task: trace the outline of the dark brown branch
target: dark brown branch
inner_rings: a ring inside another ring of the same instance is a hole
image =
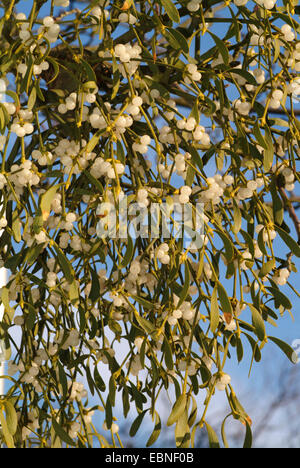
[[[279,187],[279,192],[283,201],[285,207],[289,213],[290,217],[292,220],[294,224],[297,233],[298,239],[298,243],[300,243],[300,221],[297,215],[291,199],[289,199],[283,187]]]

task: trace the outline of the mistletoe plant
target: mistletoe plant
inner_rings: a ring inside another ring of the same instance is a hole
[[[238,399],[226,369],[227,361],[260,361],[264,348],[274,342],[293,363],[296,353],[270,331],[292,307],[291,298],[299,294],[288,278],[296,271],[295,258],[300,256],[300,223],[297,216],[297,192],[300,130],[299,115],[300,76],[299,8],[294,0],[109,0],[73,2],[66,0],[33,0],[24,4],[17,0],[0,1],[0,151],[1,157],[0,190],[1,266],[10,272],[0,294],[4,312],[0,324],[2,358],[8,361],[3,377],[7,387],[0,401],[1,442],[7,447],[122,447],[116,415],[132,418],[131,437],[149,418],[154,429],[145,445],[155,444],[165,423],[175,428],[176,447],[194,447],[199,430],[206,430],[211,447],[221,444],[205,416],[217,390],[227,393],[228,414],[220,429],[226,447],[225,422],[231,418],[238,419],[245,434],[245,448],[251,445],[251,420]],[[166,394],[172,402],[165,422],[159,411],[160,397]]]

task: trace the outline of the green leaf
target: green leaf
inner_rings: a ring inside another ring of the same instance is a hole
[[[105,421],[108,429],[112,429],[111,428],[113,421],[112,408],[109,395],[107,397],[105,408]]]
[[[176,23],[180,23],[180,16],[172,0],[160,0],[161,3],[165,9],[167,14],[172,21]]]
[[[245,438],[243,446],[243,448],[248,449],[252,447],[252,442],[253,440],[251,428],[247,420],[244,421],[244,422],[246,426],[246,431]]]
[[[9,400],[5,400],[3,403],[5,408],[6,418],[7,427],[9,431],[12,436],[16,433],[18,422],[17,414],[15,409],[13,405]]]
[[[277,338],[276,337],[268,336],[268,339],[275,343],[284,353],[293,364],[298,361],[294,359],[296,354],[295,352],[288,344]]]
[[[233,220],[234,222],[232,228],[232,232],[237,235],[241,228],[242,220],[241,212],[235,200],[233,200]]]
[[[129,433],[131,437],[134,437],[139,429],[146,413],[148,411],[146,410],[145,410],[137,416],[137,417],[133,422],[130,429]]]
[[[153,309],[153,304],[147,300],[142,297],[137,296],[133,295],[131,295],[132,299],[134,299],[136,301],[145,308],[148,309]]]
[[[85,152],[90,154],[98,143],[102,134],[105,133],[106,129],[101,129],[97,131],[89,141],[85,148]]]
[[[275,305],[278,309],[279,305],[281,305],[286,309],[290,310],[292,309],[292,305],[288,297],[283,294],[279,289],[271,287],[267,287],[266,289],[271,292],[274,297],[275,301]]]
[[[35,87],[33,85],[33,87],[29,96],[28,101],[28,106],[27,104],[28,110],[32,110],[35,104],[36,100],[37,92]]]
[[[16,210],[15,210],[12,217],[12,230],[14,239],[17,243],[21,242],[22,238],[21,233],[21,227],[22,225],[20,220],[18,211]]]
[[[187,400],[187,398],[185,394],[181,394],[173,406],[172,410],[169,417],[167,421],[167,426],[170,426],[177,422],[180,417],[184,412],[186,408]]]
[[[67,379],[63,366],[58,361],[58,368],[59,382],[62,388],[63,399],[64,398],[66,398],[68,393],[68,384]]]
[[[218,438],[213,428],[205,421],[204,421],[206,428],[208,436],[209,444],[210,448],[220,448],[220,446]]]
[[[173,48],[177,49],[181,49],[184,53],[188,54],[189,52],[189,47],[187,42],[185,38],[178,30],[171,28],[167,28],[164,32],[165,37],[168,39]]]
[[[134,252],[134,245],[131,237],[128,234],[127,247],[127,248],[124,256],[121,263],[120,268],[126,268],[127,266],[130,262],[133,256]]]
[[[185,262],[185,277],[183,286],[181,292],[179,296],[179,301],[177,305],[177,308],[179,308],[182,304],[186,298],[187,296],[190,284],[190,275],[189,271],[188,262]]]
[[[267,173],[271,168],[273,163],[274,157],[274,147],[272,138],[272,134],[270,129],[266,124],[265,129],[265,139],[267,147],[268,148],[264,150],[264,169]]]
[[[70,285],[69,294],[69,298],[72,304],[76,304],[78,302],[79,296],[78,286],[76,281],[74,279]]]
[[[244,332],[244,334],[247,338],[251,346],[253,352],[253,356],[256,362],[260,362],[261,360],[261,352],[257,343],[253,338],[252,336]]]
[[[4,306],[5,312],[9,317],[12,322],[13,319],[15,310],[10,307],[9,300],[9,290],[7,287],[3,286],[1,290],[1,299]]]
[[[151,334],[155,332],[156,330],[154,326],[151,322],[146,319],[142,317],[138,314],[135,314],[135,317],[138,323],[141,327],[147,334]]]
[[[58,259],[58,261],[61,267],[66,279],[69,283],[72,283],[74,279],[74,274],[73,269],[69,261],[61,249],[61,248],[54,244],[54,247],[56,251]]]
[[[236,74],[242,77],[250,84],[255,85],[253,86],[258,86],[257,82],[255,78],[252,74],[245,70],[243,69],[233,68],[225,72],[228,73]]]
[[[265,263],[264,263],[260,271],[259,272],[259,277],[262,278],[266,276],[267,276],[267,274],[271,272],[276,265],[276,263],[275,259],[272,259]]]
[[[225,253],[224,254],[226,258],[227,262],[231,262],[233,258],[234,254],[234,249],[231,241],[227,235],[221,231],[219,230],[214,231],[220,236],[224,244],[225,249]]]
[[[257,141],[261,147],[262,146],[266,151],[268,149],[268,145],[265,140],[260,130],[260,128],[259,121],[257,120],[254,125],[253,130],[254,136],[256,137]]]
[[[52,424],[55,432],[58,437],[64,442],[68,445],[75,447],[76,445],[72,439],[61,426],[56,420],[55,418],[52,418]]]
[[[160,434],[162,425],[161,424],[161,420],[159,415],[156,411],[155,414],[155,425],[154,429],[147,442],[146,447],[150,447],[151,446],[155,443],[158,438]]]
[[[51,205],[55,196],[60,185],[55,185],[51,187],[48,190],[42,194],[40,198],[40,205],[43,217],[43,219],[47,219],[47,218],[50,213],[51,209]]]
[[[168,340],[166,336],[163,343],[164,357],[165,363],[167,367],[169,370],[173,370],[173,354]]]
[[[298,257],[300,257],[300,246],[288,233],[278,226],[275,226],[275,229],[278,233],[282,239],[289,248],[293,253],[295,255]]]
[[[276,224],[281,225],[284,219],[284,210],[283,203],[279,195],[278,196],[278,191],[276,182],[276,178],[277,177],[273,176],[272,181],[270,185],[270,190],[272,198],[272,204],[273,214],[274,220]],[[296,244],[299,250],[299,255],[300,253],[300,247]]]
[[[92,279],[92,283],[90,292],[89,296],[89,300],[90,298],[92,302],[96,302],[99,299],[100,295],[100,286],[99,279],[97,274],[93,268],[90,269]]]
[[[234,315],[233,314],[232,307],[229,298],[225,289],[220,282],[219,284],[218,282],[217,286],[219,298],[222,307],[223,313]]]
[[[175,432],[175,436],[176,446],[182,448],[188,448],[190,444],[190,430],[188,422],[188,412],[186,408],[183,413],[180,416],[176,423]]]
[[[254,326],[256,333],[257,337],[262,341],[266,338],[266,333],[264,321],[260,313],[253,305],[249,304],[249,307],[251,311],[252,315],[253,326]]]
[[[212,294],[211,301],[211,305],[210,324],[210,328],[213,334],[217,330],[219,323],[220,317],[218,301],[218,291],[217,286],[215,286]]]
[[[104,381],[100,375],[96,366],[94,368],[94,381],[97,388],[102,392],[104,392],[106,388],[105,382]]]
[[[217,36],[211,32],[209,31],[208,31],[211,36],[215,42],[218,50],[220,53],[223,59],[224,64],[228,66],[229,65],[230,57],[229,52],[223,40],[222,40]]]
[[[0,420],[1,428],[4,438],[6,444],[8,448],[13,448],[15,447],[13,438],[8,428],[8,426],[3,412],[0,408]]]

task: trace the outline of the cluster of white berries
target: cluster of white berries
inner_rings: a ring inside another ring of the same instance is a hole
[[[135,96],[127,107],[126,111],[131,115],[132,115],[135,120],[139,120],[140,118],[140,107],[142,106],[143,102],[143,98],[140,96]]]
[[[89,162],[95,159],[96,153],[92,152],[90,153],[84,152],[79,156],[77,155],[81,152],[81,148],[85,147],[87,143],[85,140],[81,140],[81,144],[75,140],[61,139],[53,151],[56,156],[60,158],[60,160],[64,167],[63,169],[64,173],[68,174],[72,170],[74,174],[78,174],[82,172],[82,169],[84,169],[88,166]]]
[[[197,65],[193,64],[188,64],[187,67],[187,71],[189,75],[190,76],[185,76],[184,80],[186,84],[190,84],[192,80],[197,82],[201,80],[202,76],[200,72],[198,70]]]
[[[277,1],[278,0],[256,0],[257,3],[261,6],[269,10],[273,9]]]
[[[49,165],[53,163],[53,159],[54,157],[52,153],[48,151],[47,151],[43,153],[42,152],[38,150],[34,150],[32,153],[33,160],[34,159],[35,159],[39,165],[44,166]]]
[[[289,167],[286,167],[281,170],[281,174],[284,176],[285,182],[285,189],[288,191],[293,191],[295,187],[295,186],[294,182],[295,178],[293,170]]]
[[[258,179],[248,181],[246,187],[240,187],[237,193],[237,198],[240,200],[244,200],[253,196],[253,194],[256,190],[264,185],[264,182],[262,178],[256,178]]]
[[[233,105],[237,112],[241,113],[240,114],[245,116],[248,115],[251,109],[251,103],[238,99],[233,102]]]
[[[258,85],[263,84],[265,81],[265,71],[260,68],[258,68],[250,72],[255,78]],[[257,87],[251,84],[247,83],[245,86],[248,92],[254,92],[257,88]]]
[[[0,229],[2,229],[6,227],[7,225],[7,221],[5,217],[1,217],[3,218],[0,218]]]
[[[290,42],[294,41],[295,37],[295,33],[292,31],[292,27],[288,24],[284,24],[281,28],[281,31],[284,36],[284,40],[288,42]]]
[[[70,393],[69,396],[69,400],[73,401],[76,400],[76,401],[80,401],[87,396],[87,392],[84,387],[84,385],[83,383],[74,381],[75,382],[69,381],[68,382],[68,388]]]
[[[75,347],[79,345],[80,341],[80,336],[78,331],[74,329],[72,329],[68,334],[67,338],[65,340],[65,331],[63,330],[60,331],[57,338],[56,338],[55,342],[60,345],[61,349],[66,350],[70,347]]]
[[[259,234],[262,230],[263,232],[263,241],[266,242],[269,240],[269,236],[271,241],[274,240],[277,234],[275,230],[265,228],[263,225],[259,224],[258,224],[255,229],[256,233]]]
[[[89,121],[92,127],[96,129],[103,129],[107,127],[107,123],[99,108],[95,107],[93,110],[92,114],[89,117]]]
[[[233,184],[234,180],[231,175],[227,175],[222,178],[221,174],[216,174],[215,176],[207,178],[208,189],[202,191],[199,195],[199,201],[205,203],[210,201],[214,204],[219,204],[224,193],[226,187]]]
[[[12,181],[17,189],[22,188],[28,184],[31,186],[39,184],[40,179],[38,175],[32,171],[32,161],[27,160],[19,165],[15,164],[11,166],[11,172],[9,175],[10,180]]]
[[[195,12],[199,10],[201,2],[202,1],[196,0],[191,0],[187,5],[187,9],[191,12]]]
[[[286,284],[288,279],[290,275],[290,272],[288,268],[281,268],[277,270],[273,277],[273,281],[278,285],[282,286]]]
[[[227,374],[224,374],[224,373],[219,377],[218,378],[215,376],[213,377],[215,384],[216,389],[220,391],[224,391],[226,387],[231,381],[231,377]]]
[[[140,142],[138,143],[134,142],[132,146],[132,149],[142,154],[146,154],[148,150],[148,145],[150,145],[151,141],[151,137],[148,135],[144,135],[140,137]]]
[[[16,16],[16,20],[19,21],[23,21],[20,23],[20,27],[19,36],[22,42],[26,42],[31,37],[31,33],[29,29],[29,22],[26,21],[27,18],[25,14],[23,13],[18,13]]]
[[[60,27],[55,21],[53,17],[48,16],[43,19],[43,25],[40,26],[38,30],[38,35],[42,35],[45,38],[51,43],[55,43],[57,41],[59,33],[60,33]]]
[[[168,322],[171,326],[176,325],[178,320],[182,318],[182,319],[187,320],[191,320],[194,318],[195,314],[195,310],[192,306],[190,302],[186,301],[184,301],[178,308],[173,310],[171,315],[168,318]],[[174,296],[174,303],[175,307],[178,305],[179,299],[177,296]]]
[[[48,272],[47,274],[47,278],[46,283],[49,288],[52,288],[56,286],[57,276],[58,275],[54,272]]]
[[[184,204],[189,203],[190,199],[190,195],[192,194],[192,190],[191,187],[187,186],[184,186],[180,188],[180,195],[179,193],[178,199],[179,203]]]
[[[137,200],[138,204],[142,206],[143,207],[147,207],[149,204],[148,196],[149,194],[147,189],[139,189],[137,192]]]
[[[193,139],[198,142],[206,146],[210,144],[210,137],[208,133],[206,133],[205,127],[198,124],[193,132]]]
[[[66,214],[65,220],[61,222],[61,229],[63,229],[67,231],[71,231],[73,228],[73,224],[76,220],[76,214],[72,212],[70,212]]]
[[[78,434],[79,430],[80,432],[80,427],[81,427],[79,422],[75,421],[73,421],[70,426],[69,428],[68,435],[72,438],[76,438]]]
[[[288,66],[298,72],[300,71],[300,42],[298,42],[295,46],[291,52],[290,51],[289,49],[286,49],[284,54],[287,61]],[[299,81],[299,78],[296,78],[296,81]]]
[[[292,94],[294,96],[292,97],[298,98],[299,95],[300,97],[300,78],[297,78],[289,84],[287,88],[288,94]],[[300,70],[300,51],[299,54],[299,63],[298,61],[299,67],[299,72]]]
[[[132,374],[134,376],[138,376],[139,373],[142,369],[142,365],[141,363],[139,354],[138,354],[134,356],[134,358],[130,361],[132,362],[127,362],[126,365],[127,369],[130,369],[130,374]]]
[[[114,179],[118,176],[120,176],[124,173],[125,169],[125,167],[122,163],[118,162],[115,163],[114,166],[108,161],[105,160],[101,157],[97,157],[99,158],[96,158],[90,170],[91,175],[96,178],[98,179],[103,176],[108,177],[106,178]]]
[[[49,64],[47,61],[43,61],[39,64],[34,64],[33,67],[33,74],[36,75],[40,75],[41,73],[49,68]],[[28,69],[28,67],[25,62],[20,62],[22,63],[18,64],[17,68],[18,74],[19,72],[24,79]]]
[[[26,109],[24,110],[20,110],[17,117],[13,120],[13,122],[11,126],[11,131],[15,133],[18,137],[23,137],[26,135],[32,134],[34,130],[34,128],[33,124],[29,122],[33,117],[33,115],[32,111]]]
[[[278,89],[272,92],[270,103],[270,107],[274,109],[278,109],[280,107],[282,98],[283,98],[283,91]]]
[[[108,10],[101,9],[101,5],[103,7],[105,3],[105,1],[106,0],[98,2],[100,6],[96,6],[90,11],[90,15],[96,18],[97,19],[92,18],[92,23],[96,24],[97,22],[99,23],[104,11],[104,15],[106,19],[108,18],[109,14]]]
[[[157,247],[156,251],[156,255],[159,261],[163,264],[169,264],[170,262],[170,255],[168,254],[169,250],[169,248],[168,244],[164,243],[161,244],[161,245]]]
[[[119,15],[118,19],[120,23],[128,23],[133,25],[134,24],[137,22],[137,18],[129,12],[123,12]]]
[[[98,87],[96,86],[91,89],[91,92],[82,92],[78,94],[74,92],[67,96],[64,102],[59,104],[58,109],[58,113],[64,114],[69,111],[74,110],[79,103],[86,102],[90,104],[94,103],[96,100],[96,96],[98,92]],[[85,106],[83,106],[83,116],[82,120],[84,121],[88,119],[88,108]]]
[[[194,117],[189,117],[187,120],[183,119],[178,120],[176,124],[177,128],[181,130],[185,130],[189,132],[190,132],[194,131],[197,124],[197,123]]]
[[[119,430],[119,426],[115,423],[113,422],[111,426],[111,429],[108,429],[106,422],[104,422],[102,426],[103,430],[107,431],[107,430],[111,430],[112,432],[114,434],[118,432]]]
[[[114,55],[119,58],[121,63],[119,68],[123,76],[125,77],[127,76],[126,71],[131,77],[135,73],[140,63],[141,55],[142,50],[140,46],[136,44],[133,46],[128,43],[126,44],[117,44],[114,49]],[[126,64],[126,69],[125,68],[123,64]]]
[[[221,322],[224,323],[226,332],[227,331],[231,331],[231,332],[236,330],[237,326],[236,321],[232,318],[230,322],[229,323],[227,322],[225,317],[223,315],[220,319]]]
[[[127,291],[131,294],[136,295],[137,293],[137,285],[142,286],[140,285],[147,284],[147,288],[151,291],[155,288],[156,281],[155,277],[150,273],[148,273],[149,267],[148,261],[146,259],[140,260],[140,257],[136,257],[131,264],[129,269],[129,273],[125,279],[125,283],[124,287],[126,291]]]

